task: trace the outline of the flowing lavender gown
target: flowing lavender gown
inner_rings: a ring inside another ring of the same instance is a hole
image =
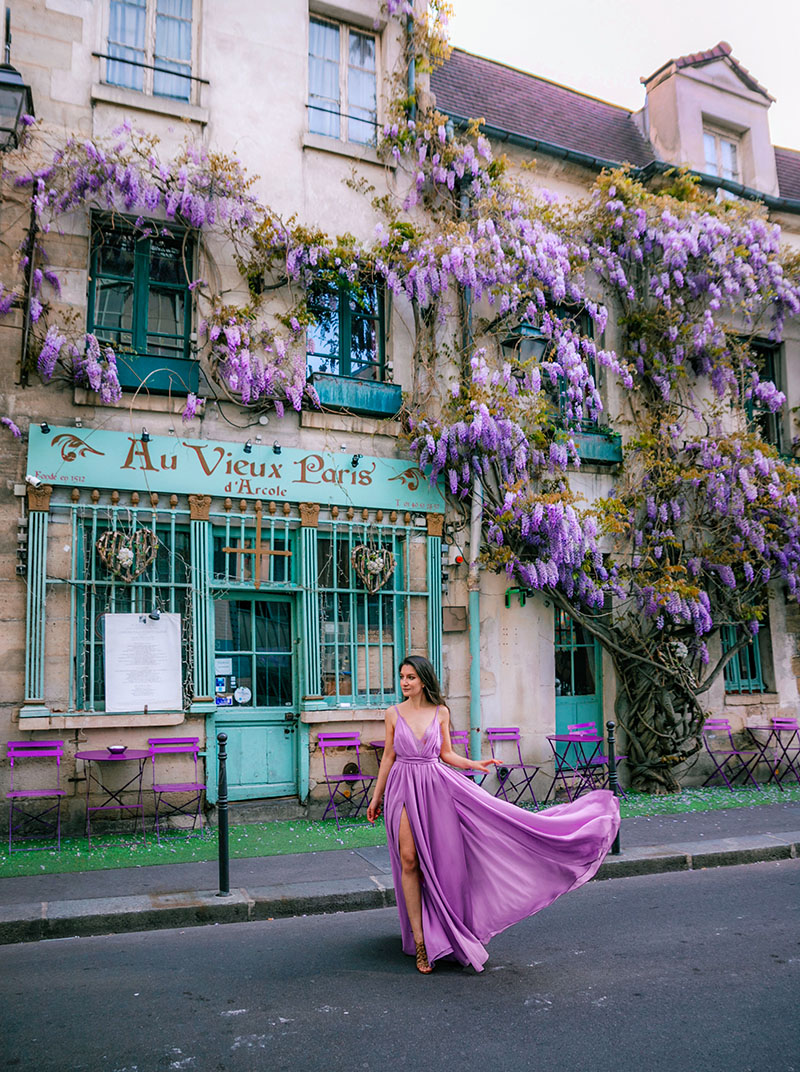
[[[384,810],[404,952],[414,955],[415,946],[402,891],[398,836],[402,809],[406,809],[419,859],[422,878],[423,929],[429,961],[449,956],[480,971],[488,956],[484,946],[497,933],[552,903],[557,897],[585,883],[595,874],[614,839],[619,825],[619,804],[612,793],[601,789],[584,795],[571,804],[558,805],[542,813],[529,812],[489,794],[470,779],[439,761],[441,737],[437,711],[420,741],[399,712],[394,737],[396,757],[386,782]]]

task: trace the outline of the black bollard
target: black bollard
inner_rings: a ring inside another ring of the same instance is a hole
[[[615,742],[615,725],[613,721],[607,721],[608,741],[608,775],[609,787],[616,797],[619,798],[619,786],[616,765]],[[620,835],[618,831],[610,850],[612,855],[616,855],[620,853]]]
[[[219,763],[218,786],[218,846],[219,868],[219,891],[217,896],[224,897],[230,896],[229,862],[228,798],[227,775],[226,767],[227,755],[226,750],[227,734],[220,732],[217,736],[219,747],[218,757]]]

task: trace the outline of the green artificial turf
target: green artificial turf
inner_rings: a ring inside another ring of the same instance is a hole
[[[48,873],[61,873],[215,860],[219,854],[216,828],[191,838],[176,832],[158,842],[149,832],[145,841],[121,834],[96,837],[90,850],[85,838],[62,838],[61,851],[0,852],[0,878]],[[334,821],[285,820],[231,826],[228,834],[231,859],[358,848],[385,844],[385,831],[382,819],[371,826],[365,818],[343,822],[338,830]],[[782,791],[775,786],[767,786],[760,790],[684,789],[679,794],[664,796],[630,793],[620,801],[622,818],[665,815],[800,801],[800,786],[788,787]]]

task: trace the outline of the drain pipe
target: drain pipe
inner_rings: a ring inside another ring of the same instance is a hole
[[[408,15],[406,24],[408,60],[407,67],[407,96],[410,102],[409,117],[412,120],[416,120],[416,114],[417,110],[416,106],[415,65],[414,30],[414,20],[412,15]]]
[[[480,588],[479,557],[482,528],[482,514],[483,498],[481,481],[476,476],[473,483],[471,507],[470,540],[470,559],[468,581],[469,646],[470,654],[470,756],[480,759],[481,755],[481,678],[480,655]]]

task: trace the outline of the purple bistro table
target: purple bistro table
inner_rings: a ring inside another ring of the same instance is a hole
[[[554,756],[554,776],[546,797],[545,802],[554,794],[559,781],[563,787],[570,802],[586,791],[596,788],[595,771],[605,772],[607,761],[602,752],[604,737],[598,734],[577,733],[547,735]]]
[[[373,750],[379,769],[385,747],[385,739],[379,740],[372,740],[368,742],[368,746]]]
[[[105,749],[77,751],[74,758],[84,760],[86,772],[86,826],[88,843],[91,848],[91,815],[97,812],[118,811],[122,817],[131,816],[135,819],[134,830],[138,824],[138,817],[141,817],[143,839],[145,835],[144,812],[142,793],[142,782],[145,762],[150,755],[150,750],[134,749],[127,749],[122,753],[112,753]],[[138,769],[121,787],[113,787],[107,784],[104,764],[116,764],[132,761],[138,763]],[[131,787],[137,796],[136,803],[124,803],[121,795]],[[93,786],[103,796],[100,804],[90,805],[90,793]]]
[[[767,725],[747,727],[748,736],[760,754],[758,762],[765,762],[771,771],[767,784],[774,782],[783,790],[783,779],[788,777],[800,784],[800,765],[797,760],[800,756],[800,730],[795,719],[781,719]]]

